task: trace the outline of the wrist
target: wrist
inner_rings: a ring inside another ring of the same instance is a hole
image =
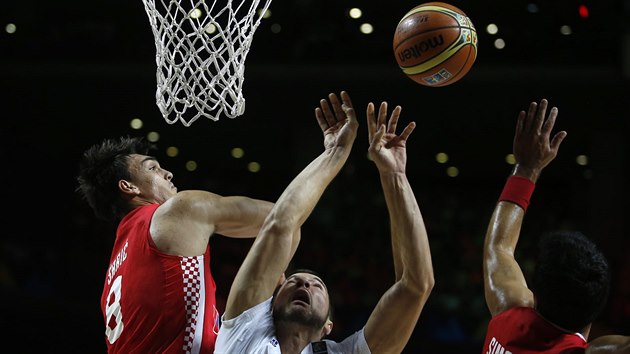
[[[511,175],[514,176],[518,176],[526,178],[530,180],[534,183],[537,181],[540,175],[541,169],[527,167],[517,163],[514,167]]]
[[[535,183],[530,179],[526,177],[518,175],[511,175],[507,180],[505,185],[499,198],[499,202],[506,201],[516,204],[526,211],[530,202],[531,196],[535,188]]]

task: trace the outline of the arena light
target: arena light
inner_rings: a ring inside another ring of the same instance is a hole
[[[588,18],[589,16],[589,11],[588,7],[584,4],[580,4],[582,5],[579,5],[578,10],[579,16],[584,19]]]
[[[357,19],[362,17],[362,10],[358,8],[353,8],[348,11],[348,15],[353,19]]]

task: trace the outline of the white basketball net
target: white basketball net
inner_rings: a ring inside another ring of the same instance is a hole
[[[157,81],[156,102],[165,120],[170,124],[180,121],[187,127],[200,117],[204,116],[215,121],[223,114],[230,118],[235,118],[243,114],[245,109],[245,99],[242,93],[246,57],[249,51],[254,33],[272,0],[266,0],[262,7],[258,10],[259,0],[143,0],[146,12],[149,18],[155,40],[156,49]]]

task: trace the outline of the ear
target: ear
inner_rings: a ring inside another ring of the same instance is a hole
[[[327,336],[328,335],[332,332],[333,326],[333,322],[329,319],[328,318],[324,326],[323,331],[324,333],[323,337]]]
[[[286,278],[285,273],[282,273],[278,281],[277,286],[280,286],[285,282]]]
[[[130,182],[125,180],[120,180],[118,183],[118,187],[121,192],[125,195],[132,197],[133,197],[139,194],[139,191],[137,187]]]

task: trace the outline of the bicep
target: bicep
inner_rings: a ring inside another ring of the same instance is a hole
[[[520,267],[512,255],[503,251],[494,251],[493,254],[487,256],[485,269],[484,284],[485,299],[489,310],[492,316],[496,315],[512,307],[533,307],[533,293],[529,290],[524,276]]]
[[[273,206],[273,203],[241,196],[229,196],[225,197],[212,193],[204,191],[185,191],[178,194],[179,203],[174,203],[174,205],[178,205],[190,218],[194,218],[198,223],[206,225],[214,232],[225,236],[234,237],[253,237],[257,235],[264,220]]]
[[[183,191],[171,198],[157,209],[151,223],[151,234],[156,245],[163,252],[185,256],[201,255],[205,251],[210,236],[215,233],[233,237],[253,237],[257,235],[265,217],[273,205],[272,203],[252,199],[245,197],[223,197],[213,193],[202,191]]]

